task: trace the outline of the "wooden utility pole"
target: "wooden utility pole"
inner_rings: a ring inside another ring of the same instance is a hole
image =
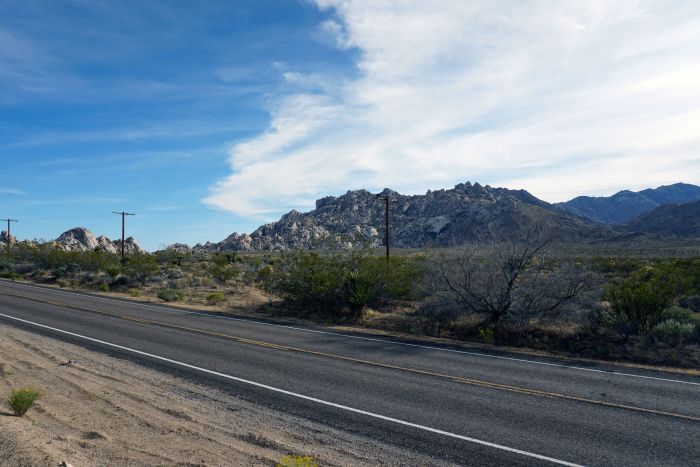
[[[120,212],[113,212],[113,214],[121,215],[122,221],[122,226],[121,249],[121,259],[122,265],[125,261],[125,216],[135,216],[135,214],[133,213],[128,213],[124,211]]]
[[[7,222],[7,227],[6,248],[6,253],[8,258],[10,257],[10,253],[11,231],[11,222],[18,222],[18,220],[16,220],[8,218],[9,219],[4,219],[2,220]]]
[[[387,197],[380,194],[376,197],[385,201],[385,239],[386,259],[388,263],[390,256],[390,198],[387,194]]]

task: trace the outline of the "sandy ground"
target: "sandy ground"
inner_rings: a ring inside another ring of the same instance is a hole
[[[430,465],[432,460],[401,451],[391,446],[328,428],[301,418],[274,411],[203,385],[199,385],[96,352],[0,324],[0,363],[4,364],[5,375],[0,375],[0,397],[4,401],[12,388],[31,387],[41,390],[42,398],[24,417],[18,418],[3,404],[0,408],[0,465],[57,466],[62,461],[78,466],[111,465],[274,465],[282,456],[293,453],[314,456],[319,465]]]

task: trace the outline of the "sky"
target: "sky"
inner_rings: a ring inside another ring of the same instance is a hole
[[[21,238],[50,239],[77,225],[114,239],[120,235],[121,221],[112,211],[130,211],[126,229],[149,251],[174,243],[218,242],[233,232],[248,232],[292,209],[309,211],[317,198],[362,188],[377,192],[386,187],[411,195],[468,181],[527,190],[546,201],[559,202],[581,195],[605,196],[623,189],[636,190],[679,182],[700,183],[700,2],[677,0],[651,1],[305,0],[196,1],[0,0],[0,217],[18,219],[12,230]]]

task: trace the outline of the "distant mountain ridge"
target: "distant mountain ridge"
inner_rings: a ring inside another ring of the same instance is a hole
[[[386,188],[380,195],[391,197],[391,242],[394,247],[415,248],[429,245],[442,246],[454,246],[470,242],[499,241],[521,238],[529,231],[548,230],[564,241],[587,241],[609,237],[611,233],[608,229],[576,217],[560,210],[525,191],[491,187],[469,182],[456,185],[453,189],[429,191],[424,195],[403,195]],[[196,245],[193,250],[206,251],[239,250],[244,251],[304,249],[326,244],[348,247],[364,244],[375,247],[384,243],[384,202],[366,190],[355,190],[338,197],[330,196],[317,200],[315,209],[304,214],[294,210],[286,214],[278,221],[263,225],[250,234],[234,233],[221,242]]]
[[[673,235],[683,237],[700,237],[700,201],[696,201],[691,203],[679,204],[667,204],[660,206],[653,210],[639,216],[624,224],[623,227],[631,231],[648,233],[660,235]]]
[[[700,186],[682,183],[675,184],[636,192],[624,190],[608,197],[600,197],[580,196],[566,202],[554,204],[559,208],[569,213],[604,224],[612,225],[621,224],[665,204],[681,204],[700,200]]]

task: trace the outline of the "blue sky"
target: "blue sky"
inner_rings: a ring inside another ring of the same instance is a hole
[[[21,219],[14,229],[21,237],[53,238],[70,227],[84,225],[96,233],[116,237],[120,232],[119,218],[109,213],[124,209],[139,214],[129,220],[128,230],[148,249],[178,241],[190,243],[221,240],[235,230],[252,230],[261,222],[201,203],[212,185],[229,172],[227,151],[236,140],[252,137],[266,129],[269,119],[266,107],[274,96],[288,92],[283,74],[287,69],[308,70],[328,68],[352,72],[351,58],[325,41],[315,28],[327,16],[309,3],[255,0],[248,2],[198,2],[0,1],[0,159],[4,168],[0,169],[0,216]]]
[[[220,241],[234,231],[247,232],[291,209],[310,210],[316,198],[359,188],[378,190],[388,186],[406,193],[419,193],[469,180],[527,190],[548,201],[561,201],[580,194],[607,195],[624,188],[638,189],[681,181],[700,184],[700,3],[693,1],[480,1],[444,0],[440,2],[314,0],[167,2],[78,0],[0,1],[0,216],[20,219],[13,229],[22,238],[52,238],[78,224],[113,238],[119,234],[119,219],[110,212],[124,209],[138,214],[129,220],[128,229],[148,250],[176,242]]]

